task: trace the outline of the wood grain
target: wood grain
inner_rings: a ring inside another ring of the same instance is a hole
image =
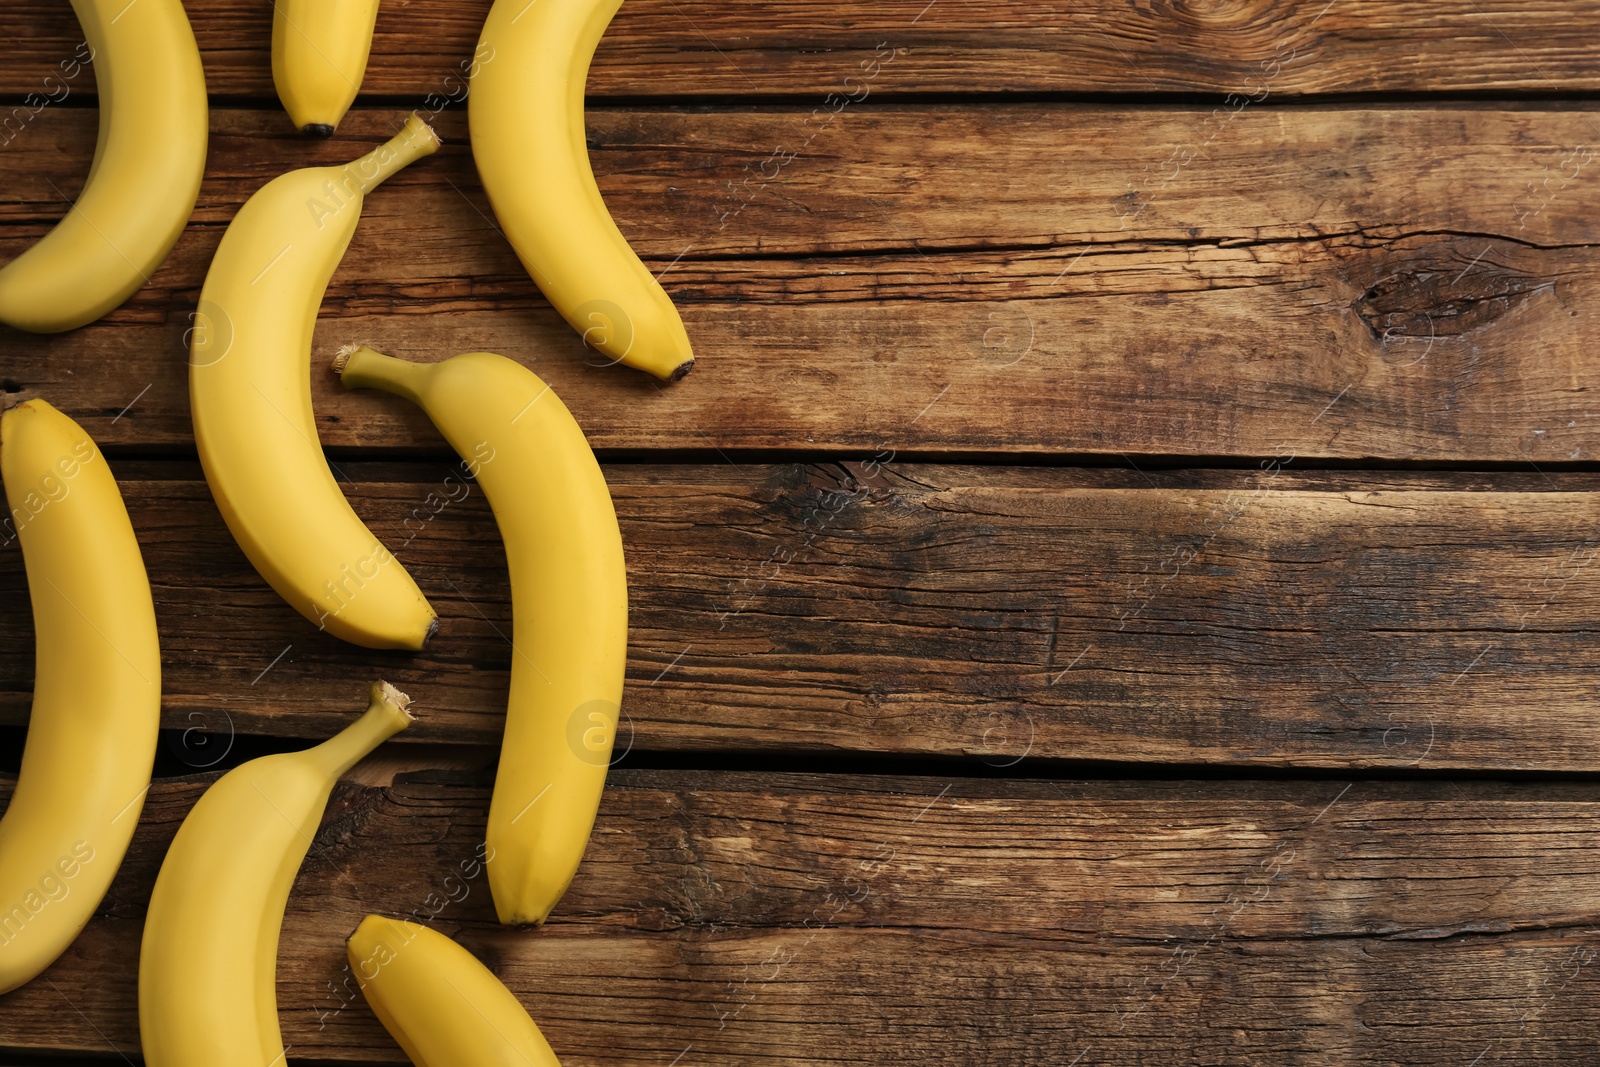
[[[1341,0],[785,3],[629,0],[605,37],[588,83],[590,155],[616,221],[681,306],[701,362],[674,387],[596,365],[533,288],[495,226],[466,151],[463,80],[489,0],[383,3],[362,102],[330,143],[296,137],[273,95],[263,0],[188,0],[215,105],[206,182],[190,229],[145,290],[99,325],[50,339],[0,329],[0,402],[41,395],[82,421],[113,455],[153,579],[164,650],[164,771],[326,737],[351,719],[370,678],[387,677],[417,696],[418,723],[339,786],[285,918],[278,992],[293,1063],[403,1063],[354,990],[341,942],[367,910],[429,919],[491,964],[528,1004],[567,1065],[849,1064],[1573,1064],[1593,1060],[1600,933],[1593,852],[1600,472],[1593,340],[1600,335],[1599,3]],[[628,551],[632,632],[624,726],[590,857],[548,927],[495,926],[478,853],[511,655],[505,563],[491,514],[419,413],[387,396],[343,393],[319,365],[349,339],[425,360],[468,349],[504,351],[549,379],[603,453]],[[448,145],[376,194],[322,309],[313,382],[320,431],[355,507],[408,565],[441,613],[443,631],[423,655],[365,652],[317,634],[274,596],[234,547],[191,460],[184,336],[212,251],[243,199],[284,169],[343,162],[385,138],[412,107],[430,113]],[[42,980],[0,999],[0,1063],[137,1060],[136,947],[161,854],[213,773],[156,782],[129,859],[85,934]],[[10,0],[0,12],[0,263],[49,231],[81,184],[95,141],[94,72],[59,78],[82,37],[60,0]],[[0,531],[0,725],[12,750],[27,716],[33,649],[20,551]],[[919,777],[643,769],[675,765],[921,771]],[[1182,780],[1195,763],[1273,772],[1264,781]],[[1110,771],[1153,781],[1066,781]]]
[[[797,130],[801,112],[606,111],[594,114],[600,183],[622,226],[674,293],[702,358],[694,375],[669,389],[625,368],[590,367],[578,338],[548,309],[493,226],[452,114],[443,124],[454,145],[378,190],[329,293],[315,341],[318,363],[353,338],[424,360],[471,348],[498,350],[535,368],[557,388],[599,448],[636,454],[665,449],[1000,455],[1165,455],[1562,463],[1600,455],[1593,339],[1600,334],[1600,157],[1578,166],[1597,121],[1588,111],[1248,109],[1171,182],[1136,191],[1175,147],[1204,141],[1210,112],[1026,105],[1007,109],[879,108],[850,113],[771,181],[730,198],[725,186]],[[345,159],[390,131],[395,113],[362,112],[349,138],[313,145],[268,133],[270,115],[219,111],[211,168],[194,225],[148,288],[100,324],[60,337],[5,334],[7,391],[50,398],[109,445],[188,446],[185,330],[221,226],[252,189],[289,166]],[[45,116],[1,162],[12,198],[0,207],[0,257],[18,252],[52,223],[93,141],[92,114],[61,110]],[[437,437],[419,413],[376,395],[347,395],[322,371],[312,374],[323,442],[331,446],[435,447]],[[1527,187],[1565,160],[1579,173],[1531,199]]]
[[[1472,3],[1468,0],[1346,0],[1328,5],[1275,0],[1050,3],[1046,0],[829,2],[822,0],[730,5],[709,0],[633,0],[623,6],[600,46],[588,85],[592,95],[697,97],[878,92],[1236,93],[1256,97],[1365,92],[1579,92],[1600,89],[1600,67],[1591,30],[1600,10],[1593,2]],[[390,1],[381,8],[362,93],[382,96],[463,98],[460,75],[472,58],[489,0],[441,4]],[[248,0],[190,0],[186,5],[201,48],[211,94],[275,99],[270,70],[271,7]],[[9,51],[0,93],[18,95],[50,91],[45,81],[83,38],[69,9],[46,0],[11,0],[0,16]],[[893,50],[892,63],[862,66]]]
[[[1464,1063],[1491,1047],[1503,1063],[1576,1063],[1599,1016],[1592,791],[1570,786],[1423,783],[1018,782],[614,771],[586,865],[544,929],[497,928],[477,856],[487,789],[442,775],[405,775],[386,788],[341,785],[292,894],[279,957],[279,1006],[294,1058],[404,1062],[346,979],[342,940],[368,910],[427,919],[483,957],[528,1005],[566,1064],[881,1063],[900,1056],[936,1064],[1064,1064],[1089,1047],[1095,1062]],[[157,782],[132,850],[105,904],[74,948],[39,980],[0,1001],[0,1046],[135,1052],[134,950],[161,852],[210,776]]]
[[[1600,729],[1589,710],[1600,648],[1591,613],[1600,590],[1594,475],[1525,490],[1469,489],[1479,476],[1311,474],[1271,470],[1155,487],[1131,470],[1108,475],[1055,469],[948,467],[894,462],[882,467],[608,465],[630,565],[631,653],[621,750],[963,758],[1001,767],[1042,760],[1214,763],[1255,766],[1597,770]],[[353,505],[403,561],[441,613],[442,631],[422,655],[360,650],[317,632],[279,600],[239,554],[191,466],[151,465],[123,486],[149,564],[162,631],[166,726],[198,732],[178,757],[210,763],[233,734],[328,737],[372,678],[387,677],[427,710],[404,741],[492,745],[499,739],[510,660],[510,610],[500,538],[480,494],[443,463],[389,467],[339,464]],[[0,679],[0,715],[14,724],[26,716],[33,658],[20,551],[0,548]]]

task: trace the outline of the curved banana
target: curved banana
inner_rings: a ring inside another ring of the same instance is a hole
[[[197,200],[207,150],[208,102],[199,52],[181,0],[71,0],[94,60],[100,102],[99,137],[86,185],[63,219],[51,232],[0,271],[0,321],[33,332],[60,332],[88,324],[121,304],[149,279],[181,235]]]
[[[190,391],[195,436],[205,475],[229,529],[259,572],[292,607],[336,636],[366,647],[420,649],[437,625],[434,612],[406,570],[363,524],[339,490],[319,443],[311,400],[309,369],[313,329],[326,287],[353,235],[365,194],[411,161],[434,152],[439,142],[431,129],[414,113],[398,136],[348,165],[294,170],[269,182],[245,203],[227,229],[204,283],[192,333]]]
[[[347,942],[347,958],[361,985],[362,993],[376,1016],[417,1067],[560,1067],[558,1059],[533,1020],[507,987],[467,950],[434,929],[407,921],[367,915]]]
[[[502,356],[479,351],[432,364],[414,364],[363,347],[342,351],[334,364],[347,388],[374,387],[398,394],[421,406],[477,478],[495,514],[505,543],[513,607],[513,653],[506,725],[487,829],[490,889],[502,924],[542,923],[564,893],[582,858],[601,797],[620,708],[627,652],[627,586],[622,542],[607,485],[579,426],[555,394],[533,372]]]
[[[507,238],[541,291],[590,346],[617,361],[671,381],[683,377],[693,367],[693,352],[678,310],[617,228],[599,194],[589,161],[584,122],[584,87],[594,51],[622,0],[496,0],[485,23],[470,79],[468,106],[471,146],[482,183]]]
[[[284,1053],[278,1021],[275,978],[278,942],[288,895],[315,836],[335,781],[365,755],[409,723],[408,697],[381,681],[372,687],[368,711],[340,733],[311,749],[259,757],[228,772],[210,786],[184,820],[165,857],[150,899],[140,953],[139,1026],[145,1061],[151,1067],[263,1067],[282,1063]]]
[[[330,137],[356,97],[366,69],[380,0],[275,0],[272,46],[273,79],[279,98],[298,129],[315,136]]]
[[[78,935],[102,899],[129,845],[150,781],[159,729],[160,659],[153,602],[140,550],[113,476],[94,443],[76,423],[40,399],[8,409],[0,419],[0,465],[10,506],[9,527],[22,546],[37,639],[35,693],[20,774],[0,827],[0,993],[19,987],[48,967]]]

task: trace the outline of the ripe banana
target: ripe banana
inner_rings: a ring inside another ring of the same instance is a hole
[[[590,346],[617,361],[674,381],[692,369],[694,357],[684,325],[670,298],[628,245],[602,201],[590,165],[584,125],[584,87],[594,51],[622,0],[495,0],[483,28],[468,95],[470,142],[482,183],[507,238],[541,291]]]
[[[180,0],[71,0],[94,60],[100,104],[99,138],[87,181],[75,204],[51,232],[0,271],[0,321],[33,332],[60,332],[88,324],[118,306],[143,285],[180,237],[197,200],[206,155],[208,131],[207,94],[198,48]]]
[[[559,1060],[521,1003],[492,972],[465,949],[436,930],[406,921],[368,915],[347,942],[347,956],[370,1008],[417,1067],[559,1067]]]
[[[296,126],[307,134],[330,137],[357,95],[367,65],[379,4],[378,0],[275,0],[272,48],[273,77],[278,96]]]
[[[381,681],[372,687],[368,711],[340,733],[311,749],[262,757],[235,767],[210,786],[184,820],[165,857],[150,899],[140,954],[139,1023],[145,1062],[152,1067],[262,1067],[283,1062],[284,1053],[277,1011],[275,972],[279,935],[289,892],[309,850],[336,780],[365,755],[409,723],[408,697]]]
[[[420,649],[436,627],[435,613],[404,568],[362,523],[339,490],[318,440],[311,400],[309,372],[313,328],[326,287],[353,235],[366,193],[407,164],[436,150],[439,139],[415,113],[395,138],[348,165],[294,170],[271,181],[247,200],[227,229],[205,281],[191,335],[190,389],[194,429],[204,473],[229,529],[259,572],[298,612],[339,637],[365,647]]]
[[[606,482],[582,432],[565,406],[535,374],[505,357],[477,351],[432,364],[415,364],[360,347],[342,351],[334,364],[347,388],[381,388],[418,403],[475,474],[496,516],[505,545],[513,606],[512,661],[507,720],[487,828],[489,884],[501,923],[542,923],[567,888],[581,859],[599,806],[620,708],[627,652],[627,587],[622,541]]]
[[[160,658],[152,596],[138,545],[114,478],[90,437],[74,422],[42,400],[30,400],[0,415],[0,468],[10,505],[9,525],[22,545],[37,641],[34,701],[20,772],[9,807],[0,821],[0,993],[19,987],[46,969],[74,940],[101,901],[129,845],[149,784],[159,730]]]

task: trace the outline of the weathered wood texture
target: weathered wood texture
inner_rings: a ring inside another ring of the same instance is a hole
[[[867,86],[874,92],[1204,92],[1289,95],[1362,92],[1467,91],[1592,91],[1600,87],[1600,61],[1592,37],[1600,6],[1592,2],[1473,3],[1469,0],[1340,0],[1336,3],[1265,0],[1052,3],[1048,0],[832,2],[828,0],[729,4],[706,0],[630,0],[620,11],[600,46],[589,82],[590,94],[637,96],[821,94]],[[388,2],[381,8],[363,93],[420,98],[430,93],[460,97],[462,72],[473,55],[489,0],[456,3]],[[271,6],[249,0],[190,0],[186,5],[202,50],[209,90],[221,96],[272,96],[270,60]],[[10,47],[0,94],[47,92],[45,80],[83,39],[68,7],[46,0],[11,0],[0,14],[0,30]],[[889,66],[862,66],[889,49],[904,49]]]
[[[1561,462],[1600,455],[1600,424],[1589,393],[1600,387],[1600,185],[1594,178],[1596,113],[1564,110],[1249,109],[1226,119],[1207,111],[1032,105],[1004,108],[869,108],[843,114],[768,182],[758,180],[772,145],[803,143],[805,112],[595,111],[599,181],[622,226],[678,299],[702,360],[693,376],[669,388],[628,369],[588,367],[578,337],[548,309],[489,220],[454,113],[441,124],[454,143],[375,193],[325,306],[315,345],[318,363],[352,338],[425,359],[476,347],[504,352],[546,375],[601,449],[691,448],[1051,454],[1159,454]],[[102,323],[61,337],[3,334],[6,389],[49,397],[109,444],[143,447],[188,444],[185,329],[221,228],[247,194],[289,166],[348,159],[395,126],[394,112],[356,115],[349,136],[317,145],[270,133],[271,115],[222,111],[197,220],[148,288]],[[9,197],[0,207],[0,258],[18,253],[61,213],[93,145],[93,113],[60,109],[42,115],[5,157]],[[324,443],[429,448],[439,440],[420,414],[387,397],[345,395],[327,371],[312,374]],[[1184,167],[1162,162],[1192,148],[1200,153]]]
[[[317,362],[353,338],[421,359],[474,348],[502,351],[544,374],[612,459],[705,457],[705,464],[607,464],[629,554],[633,644],[620,749],[722,761],[735,756],[958,757],[975,770],[1081,760],[1253,767],[1594,772],[1600,475],[1299,471],[1317,460],[1560,464],[1597,459],[1595,338],[1600,332],[1600,108],[1599,4],[1254,0],[1060,3],[629,0],[602,44],[589,84],[594,169],[622,229],[680,303],[702,362],[674,387],[594,365],[528,281],[494,226],[466,150],[462,79],[488,2],[383,4],[363,104],[330,143],[294,137],[271,92],[265,0],[187,0],[217,102],[206,184],[191,228],[146,289],[101,324],[55,339],[0,330],[0,392],[54,401],[111,448],[156,587],[173,758],[200,767],[248,736],[325,737],[351,718],[366,679],[386,676],[418,697],[419,722],[339,789],[292,898],[281,951],[280,1000],[293,1061],[401,1063],[343,969],[342,941],[366,910],[426,916],[488,960],[525,999],[569,1067],[605,1064],[1566,1064],[1590,1061],[1600,1005],[1594,785],[1340,781],[1083,783],[614,770],[589,859],[549,926],[533,932],[496,927],[477,853],[492,759],[511,657],[504,558],[482,494],[460,482],[419,412],[312,375],[321,430],[357,509],[412,569],[444,620],[426,654],[366,653],[317,634],[263,584],[233,545],[190,461],[184,331],[221,230],[250,192],[289,167],[347,161],[423,107],[450,144],[373,196],[317,328]],[[129,860],[83,938],[41,981],[0,999],[0,1063],[43,1052],[135,1057],[137,942],[160,855],[211,775],[157,782]],[[0,10],[0,263],[45,233],[77,192],[95,141],[94,73],[48,81],[81,40],[67,3],[15,0]],[[0,533],[0,723],[25,722],[33,654],[20,552]],[[954,466],[915,459],[1126,457],[1145,470]],[[1244,471],[1155,471],[1145,456],[1240,459]],[[984,94],[965,103],[891,102],[915,93]]]
[[[614,772],[585,867],[544,929],[497,928],[477,857],[487,790],[434,776],[401,777],[389,789],[341,785],[291,897],[279,958],[279,1007],[293,1058],[404,1062],[354,990],[341,943],[366,911],[427,918],[481,956],[520,994],[566,1064],[882,1064],[1064,1064],[1089,1047],[1088,1063],[1472,1063],[1572,1063],[1586,1061],[1600,1013],[1593,790],[1586,787],[1347,783],[1073,783]],[[0,1000],[0,1046],[134,1052],[136,942],[162,850],[209,777],[158,782],[133,849],[105,904],[76,945],[42,979]]]
[[[1565,478],[1569,491],[1468,490],[1480,477],[1240,472],[1147,485],[1137,473],[897,464],[867,467],[641,465],[607,467],[628,553],[633,628],[622,749],[964,757],[998,766],[1043,759],[1352,767],[1596,770],[1600,727],[1591,713],[1600,646],[1592,613],[1600,588],[1595,475]],[[209,761],[230,733],[328,737],[373,677],[387,677],[416,698],[423,713],[404,741],[494,744],[500,733],[510,659],[510,610],[499,535],[480,494],[437,466],[341,467],[354,506],[407,565],[441,613],[442,630],[425,654],[362,651],[317,632],[264,585],[232,543],[202,482],[128,477],[123,487],[149,563],[162,628],[166,725],[213,732],[215,744],[188,754]],[[33,657],[20,551],[0,549],[0,705],[9,722],[25,718]]]

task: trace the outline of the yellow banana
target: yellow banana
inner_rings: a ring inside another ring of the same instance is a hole
[[[340,733],[311,749],[260,757],[227,772],[206,791],[183,822],[163,862],[146,914],[139,969],[139,1027],[145,1062],[151,1067],[264,1067],[284,1061],[276,998],[276,963],[279,935],[289,893],[316,833],[335,782],[362,757],[409,724],[408,697],[384,682],[373,685],[368,711]]]
[[[367,66],[379,4],[378,0],[275,0],[272,48],[273,77],[278,96],[298,129],[315,136],[330,137],[358,93]]]
[[[348,165],[294,170],[271,181],[247,200],[227,229],[205,280],[192,333],[189,389],[195,434],[204,473],[230,530],[255,567],[292,607],[336,636],[366,647],[420,649],[436,627],[435,613],[404,568],[362,523],[339,490],[319,443],[311,401],[309,360],[314,325],[326,287],[353,235],[366,193],[410,162],[435,151],[439,142],[432,130],[414,113],[398,136]]]
[[[590,165],[584,127],[584,87],[594,51],[622,0],[496,0],[485,22],[470,79],[468,106],[471,145],[482,183],[506,237],[541,291],[590,346],[617,361],[669,380],[679,379],[694,366],[692,348],[677,309],[617,228],[599,194]]]
[[[533,372],[502,356],[478,351],[431,364],[414,364],[361,347],[342,351],[334,364],[347,388],[381,388],[418,403],[474,473],[493,510],[505,543],[513,607],[513,656],[505,732],[488,822],[488,873],[491,891],[501,923],[542,923],[568,887],[584,852],[600,801],[620,707],[627,653],[627,588],[622,541],[606,482],[580,428],[556,395]]]
[[[121,304],[148,280],[183,232],[198,196],[207,147],[209,106],[198,49],[180,0],[71,0],[94,60],[100,104],[99,138],[87,182],[61,222],[51,232],[0,271],[0,321],[33,332],[60,332],[88,324]]]
[[[361,983],[362,993],[377,1017],[416,1067],[560,1067],[559,1061],[531,1017],[505,985],[471,953],[441,933],[416,923],[368,915],[347,942],[348,961]]]
[[[78,935],[102,899],[127,850],[148,789],[159,729],[160,659],[153,602],[140,550],[114,478],[93,442],[76,423],[40,399],[8,409],[0,420],[0,466],[10,507],[10,527],[22,545],[37,642],[34,701],[18,781],[0,827],[0,992],[12,990],[44,971]]]

